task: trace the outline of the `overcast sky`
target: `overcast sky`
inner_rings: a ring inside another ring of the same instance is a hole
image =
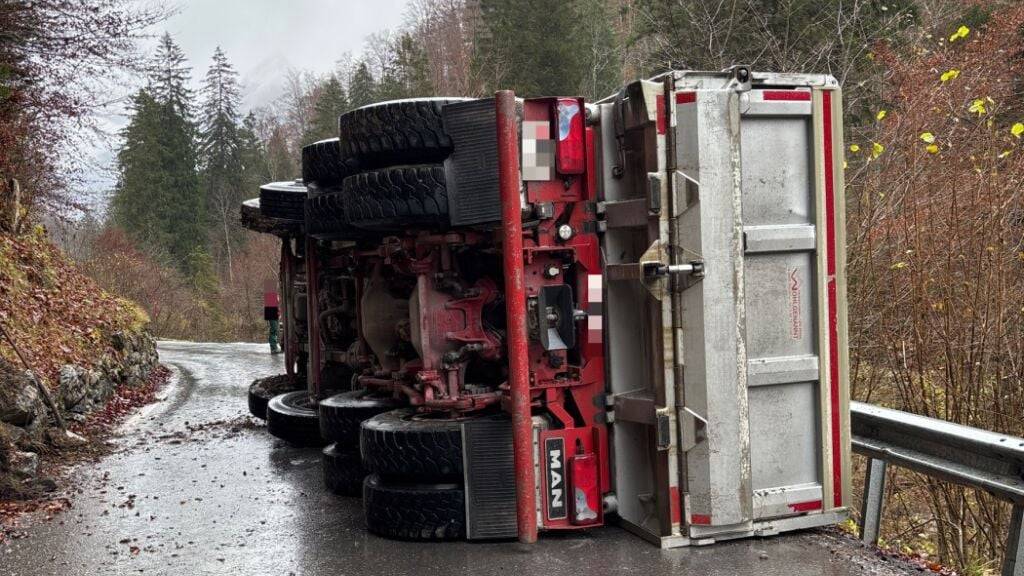
[[[270,104],[280,96],[285,74],[289,69],[304,70],[321,73],[333,70],[336,61],[347,53],[358,55],[368,35],[384,30],[394,30],[403,24],[407,0],[181,0],[175,4],[179,9],[175,15],[152,30],[155,37],[169,31],[185,53],[193,70],[193,83],[198,86],[205,74],[215,48],[220,45],[239,74],[243,85],[243,114],[252,107]],[[86,174],[88,203],[100,209],[104,198],[113,185],[113,174],[103,167],[112,167],[114,157],[113,148],[102,145],[90,154],[97,168],[94,174]],[[100,123],[106,131],[115,134],[127,121],[121,106],[114,106]],[[143,83],[137,78],[137,85],[124,85],[124,100]],[[149,51],[155,43],[155,39],[142,48]],[[116,147],[117,141],[115,137],[109,144]]]
[[[325,72],[333,69],[334,63],[347,52],[355,54],[360,51],[368,35],[386,29],[395,29],[403,23],[406,0],[184,0],[178,4],[180,12],[158,28],[170,32],[185,52],[195,70],[194,80],[199,81],[204,74],[216,46],[220,45],[242,77],[248,91],[246,104],[265,104],[264,99],[272,98],[267,83],[281,78],[288,68]]]

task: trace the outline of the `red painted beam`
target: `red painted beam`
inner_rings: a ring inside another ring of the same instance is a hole
[[[515,479],[517,502],[517,526],[519,542],[534,543],[537,539],[537,529],[531,410],[529,379],[525,280],[524,275],[519,150],[515,94],[511,91],[499,91],[495,94],[498,138],[499,182],[503,227],[503,255],[506,301],[509,380],[512,414]]]
[[[322,399],[321,394],[321,353],[320,330],[318,315],[317,296],[319,292],[318,274],[319,264],[316,240],[311,237],[306,237],[306,250],[305,257],[307,276],[307,320],[309,357],[309,366],[307,371],[308,387],[312,397],[318,401]]]
[[[293,285],[294,279],[292,257],[290,245],[291,239],[285,236],[282,241],[280,260],[281,298],[283,305],[278,304],[285,314],[285,318],[282,342],[285,354],[286,375],[293,376],[295,372],[296,342],[295,338],[294,315]]]

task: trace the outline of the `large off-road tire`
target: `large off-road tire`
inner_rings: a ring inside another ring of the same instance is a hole
[[[282,374],[254,380],[248,390],[248,405],[250,413],[257,418],[265,420],[269,401],[275,396],[296,390],[301,385],[295,377],[286,374]]]
[[[307,198],[305,206],[305,224],[307,232],[312,237],[323,240],[358,240],[366,236],[366,232],[351,225],[344,207],[342,189],[332,189]]]
[[[298,446],[321,446],[325,444],[320,435],[317,410],[306,389],[279,395],[271,399],[267,407],[267,423],[268,431],[276,437]]]
[[[362,423],[360,435],[360,447],[366,469],[386,479],[414,479],[427,482],[461,482],[463,478],[463,464],[461,426],[459,421],[437,417],[421,416],[413,408],[404,408],[376,415]]]
[[[367,528],[372,533],[389,538],[405,540],[426,541],[454,540],[465,538],[465,498],[463,488],[458,484],[404,484],[388,482],[375,475],[366,476],[363,488],[363,502]]]
[[[306,188],[302,183],[294,182],[278,182],[265,184],[260,187],[260,211],[266,217],[301,222],[305,219],[304,208],[307,192]]]
[[[340,393],[323,400],[318,404],[320,435],[325,441],[337,443],[338,446],[355,451],[359,449],[360,426],[362,422],[379,414],[393,410],[400,405],[394,398],[376,396],[363,389]]]
[[[395,231],[410,227],[445,228],[449,222],[449,208],[444,166],[439,164],[398,166],[365,172],[346,178],[342,187],[343,209],[350,225],[368,230]]]
[[[275,235],[281,237],[293,237],[301,234],[304,222],[274,218],[264,216],[261,210],[259,198],[253,198],[243,202],[240,207],[240,221],[243,228],[256,232]]]
[[[383,102],[362,107],[340,116],[340,148],[342,159],[358,161],[363,168],[378,168],[386,165],[436,162],[444,159],[452,150],[452,142],[443,125],[442,108],[447,104],[467,100],[463,98],[424,98]]]
[[[358,172],[358,167],[354,159],[343,160],[340,151],[339,138],[333,138],[312,143],[303,147],[302,152],[302,177],[310,196],[315,196],[341,185],[345,178]]]
[[[334,443],[324,448],[322,455],[322,462],[324,482],[328,490],[335,494],[347,496],[361,496],[363,484],[366,474],[362,465],[359,451],[345,450]]]

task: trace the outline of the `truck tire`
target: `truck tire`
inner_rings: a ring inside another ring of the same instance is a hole
[[[282,374],[253,380],[248,390],[248,405],[250,413],[257,418],[265,420],[269,401],[275,396],[296,390],[299,386],[295,378],[286,374]]]
[[[343,205],[342,191],[338,189],[333,189],[310,197],[306,200],[304,217],[307,233],[314,238],[325,240],[357,240],[367,236],[364,231],[351,225],[349,221]]]
[[[367,474],[363,469],[359,452],[339,448],[337,444],[331,444],[322,450],[322,457],[323,475],[326,488],[333,493],[345,496],[361,496],[363,483]]]
[[[300,390],[276,396],[269,401],[267,408],[267,423],[268,431],[276,437],[298,446],[321,446],[325,444],[320,435],[317,412],[307,390]]]
[[[267,217],[300,222],[304,221],[304,205],[307,194],[307,189],[303,184],[296,182],[277,182],[261,185],[260,190],[260,209],[262,214]]]
[[[372,395],[368,391],[361,389],[341,393],[330,397],[320,402],[318,407],[320,432],[322,439],[357,452],[359,447],[360,426],[362,422],[379,414],[393,410],[400,405],[395,399]]]
[[[436,541],[461,539],[465,537],[465,500],[463,488],[458,484],[401,484],[384,481],[377,475],[366,476],[363,487],[363,503],[367,527],[370,532],[387,538],[417,541]]]
[[[343,209],[350,225],[359,228],[378,231],[396,231],[411,227],[445,228],[449,222],[449,209],[444,166],[439,164],[398,166],[365,172],[345,178],[342,189]]]
[[[463,463],[461,429],[459,420],[417,417],[416,409],[404,408],[376,415],[362,423],[360,435],[360,446],[364,465],[369,472],[374,473],[385,479],[416,479],[420,481],[459,482],[463,481]]]
[[[341,157],[347,160],[356,160],[363,168],[376,168],[397,164],[436,162],[444,159],[452,150],[452,142],[443,125],[442,110],[446,104],[468,100],[464,98],[445,98],[441,97],[388,101],[362,107],[342,115],[339,120]]]
[[[341,158],[339,139],[333,138],[312,143],[303,147],[302,152],[302,176],[304,184],[308,187],[310,196],[315,196],[333,188],[341,185],[345,178],[357,172],[358,168],[353,159],[346,161]]]

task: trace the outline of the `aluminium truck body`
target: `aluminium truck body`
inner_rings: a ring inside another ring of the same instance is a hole
[[[850,500],[850,454],[846,328],[841,93],[835,80],[827,76],[753,73],[739,66],[723,73],[675,72],[629,85],[622,93],[595,106],[600,128],[606,283],[605,324],[614,486],[620,519],[627,528],[663,546],[686,545],[833,524],[846,517]]]

